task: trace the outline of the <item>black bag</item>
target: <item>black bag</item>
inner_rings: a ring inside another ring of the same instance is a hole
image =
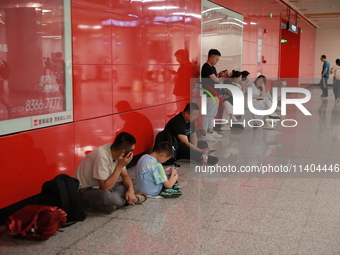
[[[78,196],[79,180],[75,178],[69,176],[65,174],[60,174],[53,179],[44,183],[40,195],[40,204],[54,206],[61,208],[67,213],[67,222],[71,222],[82,221],[86,218],[86,215],[81,207],[80,202]]]
[[[170,165],[174,164],[176,159],[177,159],[177,155],[178,143],[177,138],[173,137],[169,132],[169,131],[164,129],[164,130],[158,133],[155,139],[154,149],[156,145],[164,141],[168,142],[173,146],[174,150],[174,157],[169,159],[169,160],[162,164],[165,165]]]

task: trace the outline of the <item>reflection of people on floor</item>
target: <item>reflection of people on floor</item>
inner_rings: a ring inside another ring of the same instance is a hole
[[[136,131],[136,126],[143,129],[143,133],[145,137],[147,137],[144,142],[146,143],[146,147],[150,149],[153,147],[154,133],[153,126],[149,119],[146,116],[139,112],[133,110],[129,102],[124,100],[117,102],[116,107],[118,112],[121,113],[120,116],[125,122],[123,127],[117,132],[122,131],[134,134]]]
[[[333,138],[333,142],[340,139],[340,104],[336,103],[335,102],[331,113],[331,127]]]
[[[320,107],[318,108],[319,120],[319,135],[317,136],[321,137],[322,135],[327,133],[327,115],[326,113],[328,102],[327,100],[322,100]]]

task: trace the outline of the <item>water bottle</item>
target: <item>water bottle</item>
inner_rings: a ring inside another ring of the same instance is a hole
[[[208,164],[208,148],[204,148],[206,149],[203,149],[202,160],[202,164],[204,165]]]

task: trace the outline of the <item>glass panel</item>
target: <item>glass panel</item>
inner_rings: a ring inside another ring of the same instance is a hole
[[[0,2],[0,135],[36,128],[44,127],[72,121],[72,97],[71,64],[70,9],[69,0],[42,0],[33,2],[28,0],[6,0]]]
[[[215,66],[218,72],[226,69],[230,72],[233,70],[241,70],[242,64],[242,53],[243,31],[243,26],[245,23],[242,15],[215,4],[206,0],[203,0],[202,13],[202,59],[201,57],[202,65],[207,59],[209,49],[216,49],[220,51],[222,55],[219,62]]]

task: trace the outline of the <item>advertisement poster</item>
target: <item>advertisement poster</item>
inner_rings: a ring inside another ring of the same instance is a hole
[[[65,22],[68,18],[68,11],[69,7],[65,8],[63,0],[55,1],[50,0],[38,2],[22,1],[18,4],[11,1],[1,1],[0,6],[0,135],[39,127],[43,127],[72,121],[72,113],[68,99],[71,99],[71,85],[68,81],[70,77],[70,59],[69,55],[70,49],[66,48],[69,37]]]

